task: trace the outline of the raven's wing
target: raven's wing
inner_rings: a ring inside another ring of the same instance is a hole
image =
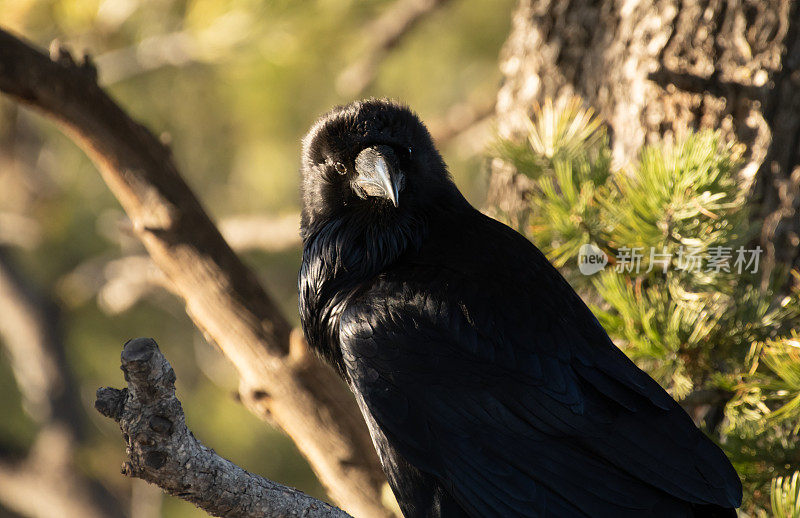
[[[741,483],[725,455],[694,426],[690,418],[663,389],[616,348],[586,306],[539,252],[522,247],[521,253],[532,254],[532,274],[493,272],[494,279],[436,265],[413,264],[385,273],[348,305],[340,320],[339,335],[344,361],[353,389],[375,432],[414,467],[434,477],[471,516],[691,516],[688,502],[737,508],[741,501]]]

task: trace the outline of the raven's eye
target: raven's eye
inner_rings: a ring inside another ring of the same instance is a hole
[[[338,173],[343,175],[346,174],[347,170],[345,165],[344,164],[340,162],[336,162],[334,168],[335,166],[335,169]]]

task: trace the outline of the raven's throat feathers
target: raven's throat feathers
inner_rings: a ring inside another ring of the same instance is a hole
[[[409,216],[386,219],[351,213],[305,229],[303,258],[299,278],[299,294],[300,316],[307,339],[314,349],[344,373],[338,339],[338,320],[349,298],[358,291],[359,287],[389,267],[401,256],[418,251],[427,233],[427,225],[423,219]]]

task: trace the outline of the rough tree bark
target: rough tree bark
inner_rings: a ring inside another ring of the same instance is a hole
[[[186,309],[196,325],[215,341],[239,371],[241,400],[259,416],[277,424],[291,436],[335,501],[357,516],[387,516],[380,497],[385,481],[365,426],[352,396],[333,371],[310,355],[300,333],[296,333],[258,282],[256,277],[231,250],[177,170],[168,148],[145,128],[131,119],[98,87],[96,70],[88,58],[77,64],[66,50],[55,45],[51,59],[0,29],[0,90],[18,101],[34,107],[58,122],[96,163],[104,179],[133,222],[135,232],[176,291],[186,301]]]
[[[631,159],[642,144],[701,128],[718,129],[748,146],[744,176],[750,180],[759,209],[753,216],[764,221],[760,244],[766,249],[763,272],[767,276],[776,262],[800,267],[800,93],[800,13],[797,1],[777,0],[520,0],[512,20],[512,30],[500,57],[504,83],[498,94],[497,117],[500,133],[511,138],[523,130],[522,117],[535,101],[577,94],[597,110],[609,125],[615,157],[621,164]],[[513,215],[524,209],[524,194],[529,184],[505,164],[495,161],[490,189],[490,203]]]

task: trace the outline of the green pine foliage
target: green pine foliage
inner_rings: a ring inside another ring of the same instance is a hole
[[[753,240],[757,226],[752,221],[745,189],[737,178],[743,146],[725,141],[717,132],[697,132],[675,142],[644,147],[634,163],[615,167],[604,124],[577,99],[535,106],[525,139],[497,141],[492,152],[531,179],[530,205],[520,227],[582,293],[609,334],[626,353],[690,410],[706,409],[705,430],[721,444],[743,478],[745,489],[744,511],[758,517],[770,509],[774,516],[798,517],[798,465],[800,461],[800,338],[796,331],[800,316],[799,293],[781,294],[788,274],[779,271],[766,281],[759,270],[760,253]],[[578,263],[583,245],[592,244],[604,253],[608,261],[604,269],[585,276]]]
[[[796,472],[790,477],[778,477],[774,479],[771,485],[771,503],[774,518],[800,518],[800,472]]]

